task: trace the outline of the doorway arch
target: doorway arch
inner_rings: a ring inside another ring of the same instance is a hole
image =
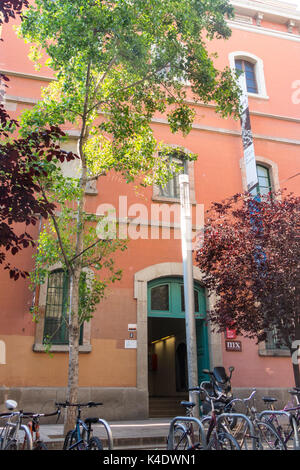
[[[139,391],[144,392],[146,402],[147,402],[148,390],[148,312],[147,297],[148,283],[153,280],[161,277],[172,276],[183,277],[183,268],[182,263],[174,262],[167,262],[149,266],[135,273],[134,278],[134,297],[137,301],[137,387]],[[220,335],[209,331],[208,333],[209,353],[212,367],[215,363],[221,363],[222,359],[222,349]],[[199,268],[195,266],[193,266],[193,279],[201,284],[203,276]],[[208,312],[212,307],[215,299],[214,295],[208,296],[205,288],[207,307]]]

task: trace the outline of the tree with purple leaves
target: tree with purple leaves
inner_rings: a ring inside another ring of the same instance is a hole
[[[249,195],[237,195],[220,203],[214,203],[209,212],[202,247],[197,250],[197,264],[204,274],[203,281],[211,293],[216,293],[216,302],[208,317],[212,326],[220,332],[224,332],[228,326],[236,330],[237,334],[253,339],[259,343],[266,340],[268,332],[276,332],[277,347],[284,346],[289,349],[292,359],[294,377],[296,386],[300,386],[300,378],[298,357],[298,347],[300,340],[300,197],[283,194],[254,199]]]
[[[58,143],[65,135],[56,125],[46,129],[41,129],[25,138],[13,139],[13,133],[18,127],[18,122],[9,116],[3,104],[0,102],[0,134],[1,138],[0,149],[0,264],[9,271],[11,278],[15,280],[29,275],[26,271],[16,267],[7,261],[7,253],[15,255],[24,248],[34,246],[34,242],[28,230],[28,225],[35,225],[40,216],[47,218],[49,214],[53,214],[54,206],[43,198],[39,182],[47,173],[47,166],[41,157],[43,154],[47,163],[58,161],[70,160],[75,158],[74,154],[62,151]],[[27,0],[2,0],[0,4],[0,25],[21,14],[22,8],[30,6]],[[4,74],[0,74],[0,80],[5,82],[5,88],[9,80]]]

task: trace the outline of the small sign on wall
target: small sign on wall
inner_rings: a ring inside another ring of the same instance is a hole
[[[231,340],[235,340],[236,338],[236,330],[234,329],[226,328],[226,339]]]
[[[125,340],[125,349],[136,349],[137,347],[137,341],[135,340]]]
[[[225,345],[226,351],[231,352],[242,352],[242,345],[241,341],[225,340]]]

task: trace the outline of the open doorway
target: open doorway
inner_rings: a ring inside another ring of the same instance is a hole
[[[178,403],[183,399],[188,399],[188,372],[186,339],[185,310],[183,294],[183,279],[175,278],[162,278],[151,281],[148,286],[148,373],[150,415],[151,417],[151,404],[158,406],[158,399],[165,399],[165,403]],[[209,367],[208,341],[205,317],[206,311],[205,290],[202,286],[195,283],[195,314],[197,343],[198,375],[199,384],[203,377],[202,370]],[[161,407],[166,406],[161,403]]]

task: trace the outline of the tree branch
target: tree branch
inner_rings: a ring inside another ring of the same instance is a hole
[[[59,227],[56,219],[54,214],[50,214],[51,217],[54,225],[58,240],[58,241],[64,260],[67,267],[70,272],[73,272],[72,261],[73,260],[69,261],[65,252],[61,236]],[[40,185],[42,193],[45,202],[49,204],[49,202],[46,195],[43,187],[41,186]]]

